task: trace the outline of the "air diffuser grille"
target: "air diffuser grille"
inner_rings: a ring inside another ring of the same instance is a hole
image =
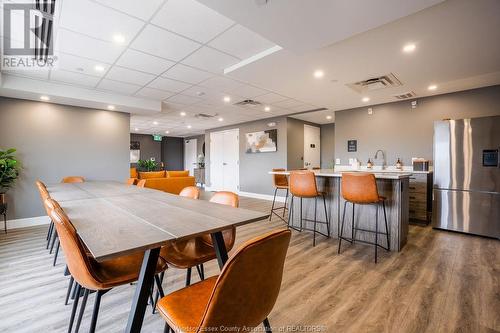
[[[400,86],[402,85],[401,81],[393,74],[391,73],[386,75],[385,75],[368,79],[361,81],[353,83],[347,84],[347,86],[356,91],[360,93],[368,92],[370,91],[393,87]]]
[[[235,103],[234,105],[239,106],[256,106],[261,105],[261,103],[257,101],[249,99]]]
[[[412,90],[411,92],[407,92],[402,94],[394,95],[395,98],[399,100],[411,98],[416,96],[416,95]]]

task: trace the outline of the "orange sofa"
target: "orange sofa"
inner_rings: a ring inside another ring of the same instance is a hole
[[[146,179],[145,187],[159,190],[174,194],[179,194],[182,189],[189,186],[195,186],[195,179],[193,176],[189,176],[189,171],[161,171],[143,172],[139,172],[134,168],[130,168],[130,177],[138,180],[142,179]]]

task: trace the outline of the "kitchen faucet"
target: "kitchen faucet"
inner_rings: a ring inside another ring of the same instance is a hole
[[[385,152],[383,150],[379,149],[380,150],[377,150],[374,157],[374,161],[378,160],[378,153],[380,152],[382,155],[383,160],[382,161],[382,169],[385,169],[386,165],[386,159]]]

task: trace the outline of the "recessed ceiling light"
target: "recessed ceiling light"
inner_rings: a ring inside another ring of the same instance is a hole
[[[265,106],[264,111],[269,112],[271,109],[269,106]]]
[[[326,116],[327,121],[328,120],[331,120],[333,118],[331,117],[333,116],[330,115]]]
[[[201,91],[197,91],[199,92],[196,92],[196,95],[200,97],[205,95],[205,92]]]
[[[134,128],[135,132],[136,131],[140,130],[138,128]]]
[[[105,70],[104,66],[100,65],[95,65],[94,70],[95,68],[95,71],[99,72],[103,72]]]
[[[169,134],[169,133],[168,129],[166,132],[165,130],[165,134]]]
[[[435,84],[428,86],[428,90],[433,91],[437,89],[437,85],[433,85]]]
[[[218,117],[218,121],[221,122],[224,120],[221,116],[219,119]]]
[[[119,34],[115,34],[114,36],[113,34],[113,41],[118,44],[123,44],[125,41],[125,37],[123,35]]]
[[[313,76],[318,79],[323,78],[324,76],[324,72],[321,70],[316,70],[315,72],[314,70]]]
[[[115,106],[113,105],[109,105],[106,107],[110,110],[115,110]]]
[[[370,100],[370,98],[368,97],[363,97],[362,100],[364,102],[369,102]]]
[[[191,125],[187,125],[187,128],[190,129],[193,127]]]
[[[153,125],[158,125],[158,122],[157,121],[153,121]]]
[[[411,53],[416,50],[416,45],[412,43],[410,43],[405,45],[404,44],[403,51],[403,52],[407,53]]]
[[[50,97],[45,95],[41,95],[43,96],[40,96],[40,100],[45,101],[49,101],[50,99]]]
[[[228,96],[226,96],[223,98],[224,102],[229,103],[231,100],[232,99]]]
[[[186,112],[182,111],[181,113],[180,111],[180,116],[186,116]]]

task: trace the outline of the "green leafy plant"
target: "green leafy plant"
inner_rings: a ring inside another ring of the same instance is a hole
[[[158,165],[159,164],[155,161],[151,160],[139,160],[137,164],[139,169],[142,170],[149,171],[153,171],[157,169]]]
[[[16,159],[15,155],[16,149],[9,149],[7,150],[0,150],[0,192],[1,194],[5,193],[8,189],[12,187],[19,175],[20,166],[20,162]]]

